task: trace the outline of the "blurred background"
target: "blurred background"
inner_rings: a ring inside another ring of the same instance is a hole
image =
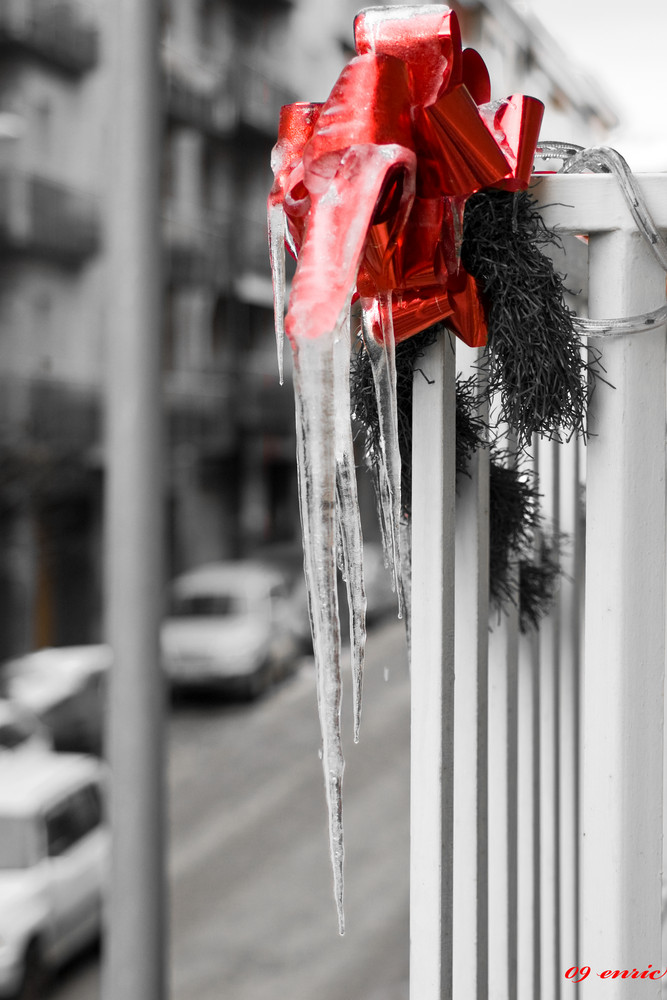
[[[203,1000],[224,995],[240,1000],[274,996],[392,1000],[407,997],[408,687],[404,638],[381,563],[369,482],[361,476],[372,620],[365,738],[350,754],[348,822],[349,935],[337,938],[330,890],[313,680],[302,580],[290,371],[278,385],[265,211],[280,106],[295,100],[324,100],[353,49],[352,24],[357,4],[340,0],[162,0],[160,45],[164,102],[162,136],[163,313],[162,374],[166,461],[163,490],[165,518],[165,664],[175,692],[169,719],[173,998]],[[6,751],[26,741],[44,753],[101,753],[105,679],[111,665],[104,640],[105,341],[113,325],[107,291],[105,171],[111,78],[107,57],[113,0],[0,0],[0,659],[11,732]],[[667,15],[652,3],[633,3],[633,24],[621,3],[554,4],[546,1],[456,0],[465,44],[477,47],[488,64],[495,99],[520,90],[546,103],[543,138],[616,146],[637,170],[665,170],[664,101],[651,39],[664,39]],[[90,1000],[99,995],[96,953],[88,951],[58,974],[49,996]],[[213,562],[212,573],[190,572]]]

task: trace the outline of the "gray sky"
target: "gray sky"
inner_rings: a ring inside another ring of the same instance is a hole
[[[610,137],[609,144],[616,147],[636,171],[667,171],[667,77],[664,54],[667,37],[667,2],[661,0],[523,0],[515,5],[537,16],[568,53],[587,68],[590,75],[600,81],[623,120],[622,126]]]

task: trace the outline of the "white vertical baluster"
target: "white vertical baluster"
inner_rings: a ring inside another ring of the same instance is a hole
[[[452,846],[454,657],[455,430],[455,352],[453,338],[444,334],[426,353],[415,376],[413,414],[411,713],[411,865],[410,1000],[443,1000],[452,994]]]
[[[519,624],[518,607],[513,607],[506,617],[507,636],[506,657],[506,666],[508,677],[508,813],[508,855],[507,859],[509,887],[508,902],[508,951],[509,993],[511,1000],[516,997],[519,971],[517,965],[518,895],[518,686]],[[518,602],[518,564],[515,569]]]
[[[560,631],[560,615],[558,596],[550,613],[540,624],[540,827],[541,977],[540,1000],[556,1000],[560,995],[560,950],[558,825],[559,821],[558,744],[558,703]],[[546,531],[558,530],[558,488],[557,445],[541,439],[538,446],[539,458],[539,485]]]
[[[454,848],[453,995],[456,1000],[486,1000],[488,992],[487,797],[488,792],[487,771],[488,766],[487,735],[489,533],[489,451],[481,448],[470,460],[469,477],[459,476],[456,509],[456,661],[454,739]],[[458,367],[463,379],[479,372],[480,352],[459,344],[457,351]],[[480,415],[487,420],[488,406],[480,403]]]
[[[580,651],[583,590],[583,543],[581,519],[579,515],[579,444],[576,439],[561,446],[560,495],[560,529],[565,537],[561,555],[560,606],[561,621],[559,739],[560,767],[560,871],[561,881],[560,936],[561,967],[558,971],[562,981],[563,972],[574,965],[580,965],[578,943],[579,838],[579,748],[580,732],[579,719]],[[574,997],[579,990],[574,984],[572,988]]]
[[[595,971],[656,967],[661,950],[663,695],[665,632],[665,328],[604,343],[604,365],[613,389],[601,387],[593,397],[587,475],[586,654],[584,685],[582,824],[582,960]],[[664,303],[666,277],[637,233],[623,230],[590,237],[589,306],[591,316],[632,315]],[[583,984],[583,997],[613,1000],[630,995],[627,981],[598,978],[594,973]],[[642,996],[659,997],[660,983],[642,982]]]
[[[540,971],[539,812],[539,634],[534,628],[520,638],[518,670],[517,767],[517,843],[518,867],[517,963],[518,969],[517,1000],[535,1000],[539,995]]]
[[[539,693],[538,680],[539,644],[536,632],[520,637],[518,672],[518,708],[517,831],[518,876],[517,897],[517,963],[518,971],[517,1000],[535,1000],[539,995],[540,965],[539,855]]]
[[[488,776],[489,792],[488,816],[489,836],[489,960],[490,974],[489,997],[493,1000],[512,1000],[516,995],[517,971],[517,678],[518,656],[518,610],[516,604],[510,604],[499,620],[492,615],[493,628],[489,648],[489,772]]]

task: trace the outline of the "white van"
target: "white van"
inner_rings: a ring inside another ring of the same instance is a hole
[[[111,837],[104,819],[103,796],[104,767],[98,759],[89,756],[46,752],[41,754],[0,755],[0,997],[42,997],[48,974],[92,942],[99,935]]]

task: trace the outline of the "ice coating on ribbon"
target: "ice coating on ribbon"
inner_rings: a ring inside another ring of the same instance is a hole
[[[341,642],[336,581],[338,565],[346,582],[350,616],[355,740],[359,737],[364,649],[366,634],[361,530],[354,463],[349,382],[351,301],[361,299],[364,344],[371,362],[381,435],[380,460],[373,470],[386,560],[392,573],[400,611],[408,604],[409,540],[401,514],[395,359],[395,344],[443,320],[467,345],[483,346],[487,340],[484,307],[473,278],[460,266],[460,248],[466,199],[483,187],[521,188],[528,186],[543,107],[537,100],[517,94],[490,105],[490,82],[484,62],[474,50],[462,50],[456,14],[443,4],[368,8],[355,17],[356,55],[342,71],[325,104],[299,103],[283,107],[272,163],[275,180],[267,203],[279,366],[282,382],[282,343],[286,334],[293,349],[300,507],[304,547],[304,563],[315,658],[330,841],[339,928],[343,931],[343,865],[342,786],[344,766],[341,735]],[[285,273],[283,239],[297,260],[284,326]]]

